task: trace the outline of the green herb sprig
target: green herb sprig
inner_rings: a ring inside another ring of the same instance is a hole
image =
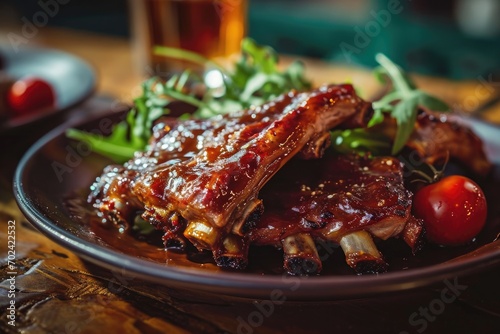
[[[343,154],[351,154],[353,151],[361,155],[367,154],[376,155],[386,155],[390,153],[391,147],[390,140],[383,134],[368,131],[363,128],[356,128],[358,129],[337,130],[331,131],[332,145],[332,149],[338,153]]]
[[[374,70],[375,75],[382,83],[386,83],[386,78],[390,78],[392,85],[392,91],[380,99],[372,104],[374,111],[374,115],[369,123],[369,127],[382,122],[384,118],[383,113],[389,113],[391,117],[395,119],[397,124],[397,129],[392,148],[392,155],[397,154],[405,145],[413,131],[417,117],[419,107],[425,107],[431,110],[444,112],[450,110],[449,106],[444,102],[437,98],[417,88],[413,81],[409,77],[401,68],[392,62],[389,58],[382,54],[376,54],[376,61],[381,65]]]
[[[413,132],[418,113],[419,108],[425,107],[431,110],[445,112],[450,110],[449,106],[444,102],[437,98],[419,89],[406,73],[383,54],[377,54],[376,61],[381,65],[374,69],[374,74],[379,81],[384,84],[391,83],[392,87],[391,91],[378,100],[372,103],[374,114],[368,125],[368,129],[361,129],[338,131],[332,132],[332,144],[333,149],[340,153],[355,152],[362,154],[369,152],[376,155],[383,154],[390,154],[395,155],[403,148]],[[396,134],[393,140],[392,147],[388,150],[387,148],[391,139],[376,133],[370,129],[384,120],[386,113],[396,121],[397,127]]]
[[[282,71],[278,68],[279,58],[275,50],[268,46],[262,46],[249,38],[242,40],[241,48],[242,56],[234,65],[232,72],[214,61],[193,52],[169,47],[155,47],[155,53],[169,58],[185,60],[201,65],[208,69],[219,71],[222,78],[222,87],[212,87],[207,86],[203,97],[196,102],[183,99],[186,95],[185,91],[179,97],[179,92],[174,89],[165,87],[162,93],[173,98],[182,100],[198,107],[193,116],[200,118],[208,118],[216,115],[229,113],[249,108],[251,106],[257,106],[269,101],[293,89],[302,90],[311,88],[311,82],[304,77],[304,65],[299,61],[294,61],[289,67]],[[196,78],[190,81],[204,84],[204,79]]]

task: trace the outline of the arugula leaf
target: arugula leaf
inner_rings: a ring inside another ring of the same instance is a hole
[[[117,162],[121,163],[126,161],[135,153],[135,147],[129,146],[124,138],[126,138],[127,129],[123,126],[117,125],[113,130],[112,135],[108,137],[103,137],[90,133],[75,129],[68,129],[66,132],[66,137],[85,142],[90,145],[92,151],[96,152],[108,157]]]
[[[418,106],[418,102],[419,96],[417,94],[408,97],[397,104],[392,111],[391,116],[396,119],[397,124],[397,128],[396,135],[394,141],[392,150],[391,154],[396,154],[402,148],[403,148],[413,131],[415,124],[417,116]]]
[[[403,148],[413,131],[417,116],[419,107],[424,107],[438,111],[449,111],[449,106],[444,102],[418,89],[414,83],[404,71],[383,54],[376,54],[376,61],[381,65],[373,71],[375,75],[382,83],[386,83],[388,77],[391,81],[393,90],[379,100],[372,103],[374,114],[368,125],[373,126],[382,122],[384,118],[384,113],[389,113],[391,117],[395,119],[398,127],[396,132],[391,153],[396,154]]]
[[[167,57],[191,61],[219,71],[223,78],[224,91],[222,95],[213,94],[213,89],[207,88],[200,102],[190,102],[180,95],[186,95],[185,91],[180,94],[175,90],[165,90],[165,94],[197,106],[198,110],[194,113],[194,117],[207,118],[220,114],[224,114],[248,108],[253,105],[260,105],[292,89],[303,90],[311,87],[311,83],[304,76],[304,67],[299,61],[295,61],[284,71],[279,70],[279,58],[275,50],[267,46],[261,46],[251,39],[247,38],[242,41],[241,49],[242,55],[239,60],[235,63],[232,71],[225,69],[215,62],[189,51],[173,48],[159,47],[155,48],[156,54]],[[203,79],[191,80],[204,85]]]
[[[268,46],[260,45],[256,44],[252,39],[246,38],[248,39],[243,40],[241,47],[244,55],[243,59],[250,68],[254,67],[256,70],[266,74],[277,73],[278,56],[274,49]]]
[[[355,152],[362,154],[369,152],[376,155],[381,154],[387,154],[387,147],[389,139],[375,133],[369,129],[384,121],[385,113],[396,120],[397,128],[390,153],[395,155],[403,148],[413,132],[418,113],[419,107],[424,107],[438,111],[449,111],[449,106],[444,102],[418,89],[416,85],[403,70],[383,54],[377,54],[376,59],[380,66],[374,69],[374,75],[381,82],[385,84],[392,83],[392,90],[377,101],[372,102],[374,113],[368,124],[368,129],[362,129],[338,131],[332,132],[332,147],[340,153]]]
[[[362,154],[385,155],[389,153],[391,148],[390,139],[382,134],[370,132],[369,129],[357,128],[358,129],[338,130],[331,131],[332,147],[336,152],[343,154],[349,154],[354,152]]]
[[[204,66],[208,66],[209,65],[215,67],[222,72],[226,72],[225,71],[224,67],[220,65],[216,62],[209,59],[197,53],[188,50],[171,47],[161,46],[155,46],[153,49],[153,53],[157,55],[161,55],[170,58],[184,60]]]
[[[446,103],[439,99],[433,96],[427,94],[423,92],[422,91],[419,97],[419,104],[431,110],[445,112],[450,110],[450,108]]]

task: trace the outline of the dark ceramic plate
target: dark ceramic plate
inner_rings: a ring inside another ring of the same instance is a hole
[[[88,151],[86,146],[68,140],[63,133],[70,125],[62,125],[41,139],[25,154],[16,171],[14,189],[16,198],[21,209],[31,223],[48,237],[75,252],[83,258],[124,275],[162,284],[169,287],[194,289],[235,296],[270,299],[277,290],[289,299],[318,300],[323,299],[336,300],[404,290],[434,283],[460,275],[478,273],[483,269],[500,263],[500,241],[496,241],[500,228],[500,209],[497,204],[499,198],[497,190],[500,185],[500,128],[475,120],[465,120],[484,139],[489,157],[495,164],[495,170],[488,178],[479,181],[486,193],[490,207],[487,226],[471,245],[455,248],[442,248],[427,246],[421,254],[414,256],[396,240],[381,243],[380,248],[390,265],[390,271],[384,274],[357,276],[345,265],[341,251],[333,251],[324,264],[324,272],[319,276],[298,278],[285,275],[280,271],[282,262],[281,255],[271,249],[251,249],[251,267],[245,272],[230,272],[220,270],[205,258],[191,255],[170,254],[162,250],[160,246],[150,244],[127,235],[104,229],[100,224],[95,225],[79,204],[91,183],[109,161]],[[104,132],[120,116],[115,114],[77,125],[83,129]]]
[[[10,78],[16,79],[27,76],[35,76],[43,79],[49,83],[53,88],[56,96],[55,107],[49,109],[19,117],[14,117],[0,123],[0,132],[16,128],[36,121],[66,110],[80,102],[92,94],[95,87],[96,79],[93,69],[87,63],[76,57],[63,52],[49,49],[37,48],[19,48],[18,52],[5,44],[0,46],[0,56],[2,60],[1,70]]]

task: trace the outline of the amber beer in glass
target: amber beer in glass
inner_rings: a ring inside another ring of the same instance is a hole
[[[158,75],[167,76],[171,73],[192,65],[155,55],[152,50],[157,45],[181,48],[197,52],[209,58],[220,57],[226,57],[239,51],[241,41],[246,32],[246,22],[247,0],[129,0],[136,55],[142,71],[149,75]]]

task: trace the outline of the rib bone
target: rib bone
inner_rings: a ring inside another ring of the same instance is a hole
[[[256,199],[248,205],[243,213],[242,218],[233,225],[232,232],[238,235],[243,236],[255,227],[262,214],[264,210],[264,207],[261,199]]]
[[[423,224],[423,221],[412,216],[407,222],[403,231],[403,238],[406,243],[411,247],[413,254],[417,253],[421,248],[425,242],[425,232]]]
[[[384,272],[387,268],[387,264],[382,257],[368,232],[362,230],[343,236],[340,241],[340,245],[345,254],[347,264],[357,272],[360,273]]]
[[[183,235],[190,241],[199,249],[212,249],[217,242],[219,237],[219,233],[218,229],[207,223],[202,221],[192,221],[188,223]]]
[[[303,275],[316,274],[320,272],[322,268],[322,263],[319,257],[316,247],[312,238],[308,233],[300,233],[298,234],[286,237],[282,242],[284,254],[284,267],[290,275]]]
[[[222,243],[221,248],[213,251],[214,258],[218,266],[226,268],[239,269],[244,269],[247,265],[248,246],[246,242],[240,237],[232,234],[228,234],[224,239]]]

